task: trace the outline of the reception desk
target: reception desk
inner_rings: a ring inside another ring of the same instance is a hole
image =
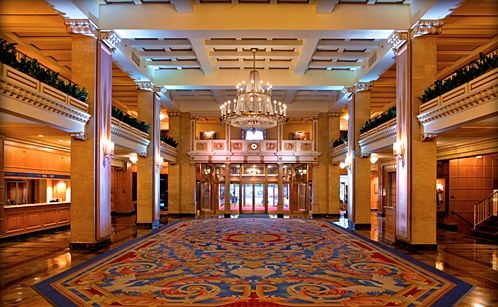
[[[3,215],[4,219],[0,221],[0,237],[6,237],[44,230],[71,224],[70,223],[70,202],[57,202],[55,203],[42,203],[4,206],[3,211]]]

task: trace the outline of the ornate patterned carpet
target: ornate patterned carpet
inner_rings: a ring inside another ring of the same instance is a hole
[[[164,306],[309,306],[313,305],[334,306],[452,306],[472,287],[468,284],[328,222],[315,220],[246,218],[242,219],[206,219],[178,222],[106,253],[90,261],[35,285],[35,289],[56,306]]]

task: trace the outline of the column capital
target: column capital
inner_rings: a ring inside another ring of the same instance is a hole
[[[78,141],[84,141],[86,140],[86,136],[85,132],[77,132],[73,133],[70,133],[71,138]]]
[[[112,31],[101,31],[99,34],[99,39],[103,42],[108,46],[113,54],[115,50],[120,43],[122,39],[118,36],[116,32]]]
[[[372,89],[372,85],[371,82],[358,82],[354,87],[355,92],[358,93],[356,92],[366,91],[370,91]]]
[[[350,95],[355,93],[356,89],[356,87],[354,86],[347,86],[343,88],[342,91],[345,95]]]
[[[148,91],[153,91],[155,86],[153,82],[149,81],[135,81],[135,83],[137,87],[139,90]]]
[[[328,113],[328,117],[339,118],[341,117],[342,113],[341,111],[331,111],[329,112]]]
[[[164,87],[160,86],[153,86],[152,91],[155,93],[165,93],[166,89]]]
[[[411,31],[411,35],[413,39],[414,38],[420,36],[429,34],[430,35],[436,35],[441,34],[443,24],[445,23],[441,20],[419,20],[413,27]]]
[[[180,112],[176,111],[168,111],[168,116],[171,117],[175,116],[179,117],[181,114]],[[193,120],[195,120],[194,118]]]
[[[430,142],[435,140],[437,136],[437,134],[433,133],[422,133],[421,137],[421,141],[424,142]]]
[[[390,46],[394,51],[396,51],[403,45],[408,41],[409,36],[407,31],[394,31],[388,39],[387,39]]]
[[[97,26],[89,19],[66,19],[65,18],[64,23],[66,27],[66,31],[71,34],[81,34],[89,36],[92,36],[96,38],[99,37],[99,30]]]

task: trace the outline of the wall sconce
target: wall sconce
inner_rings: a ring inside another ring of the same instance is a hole
[[[164,162],[164,158],[162,156],[158,156],[160,157],[157,157],[156,162],[156,166],[161,167],[162,167],[162,166]]]
[[[378,161],[379,157],[377,154],[373,153],[371,153],[370,156],[370,160],[371,164],[375,164]]]
[[[404,166],[404,158],[405,150],[403,142],[399,141],[398,141],[394,143],[393,144],[393,154],[396,159],[401,161],[403,166]]]
[[[129,159],[131,162],[131,163],[135,164],[138,160],[138,154],[134,152],[129,154]]]
[[[347,168],[348,170],[351,167],[352,163],[352,155],[350,153],[346,153],[346,156],[344,161],[340,162],[339,166],[340,166],[341,169]]]
[[[114,142],[111,142],[113,141],[106,139],[104,139],[102,140],[103,144],[103,150],[104,154],[103,165],[106,166],[106,162],[109,161],[111,161],[114,155]]]

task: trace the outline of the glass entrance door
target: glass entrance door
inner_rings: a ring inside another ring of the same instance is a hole
[[[277,211],[278,201],[278,184],[273,183],[269,183],[267,186],[267,188],[268,194],[267,192],[268,198],[268,212],[270,212],[274,213]]]
[[[265,194],[264,183],[246,183],[242,185],[242,196],[241,213],[263,213],[267,212],[265,198],[264,199]]]
[[[231,183],[230,186],[230,210],[233,211],[239,211],[240,193],[240,187],[239,183]]]

